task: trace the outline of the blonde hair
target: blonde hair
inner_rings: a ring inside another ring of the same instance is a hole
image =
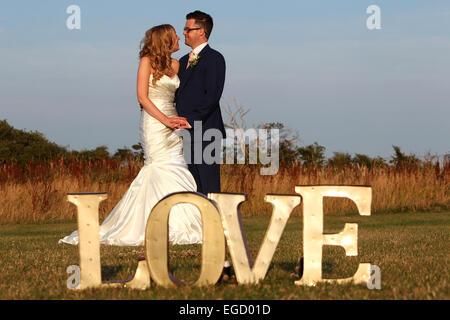
[[[175,46],[176,33],[174,28],[168,24],[164,24],[162,25],[156,26],[146,31],[145,36],[140,43],[141,51],[140,49],[139,56],[141,59],[146,56],[150,58],[150,64],[153,71],[153,85],[165,74],[173,74],[174,72],[172,67],[171,56],[172,51],[170,50]]]

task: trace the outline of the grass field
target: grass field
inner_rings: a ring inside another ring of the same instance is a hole
[[[238,285],[234,279],[218,283],[213,287],[195,288],[185,285],[175,289],[166,289],[155,286],[145,291],[116,288],[73,291],[66,288],[67,277],[66,268],[70,265],[78,265],[78,246],[58,244],[58,240],[76,228],[76,222],[62,223],[48,223],[0,225],[0,270],[0,299],[277,299],[450,299],[450,250],[450,212],[405,213],[375,214],[368,217],[362,217],[355,214],[331,214],[325,216],[325,233],[339,232],[347,221],[359,223],[358,257],[346,257],[342,248],[325,246],[323,252],[323,277],[328,278],[342,278],[352,276],[359,262],[369,262],[381,268],[381,290],[369,290],[365,285],[348,285],[322,284],[315,287],[296,286],[294,282],[298,277],[294,271],[298,260],[302,253],[302,222],[299,216],[291,217],[279,244],[265,279],[259,285]],[[101,246],[102,280],[113,280],[130,278],[134,274],[139,256],[143,256],[143,247],[123,247]],[[195,280],[200,271],[200,245],[170,246],[170,265],[176,277],[187,282]],[[252,256],[256,256],[269,221],[269,216],[244,217],[244,225]]]

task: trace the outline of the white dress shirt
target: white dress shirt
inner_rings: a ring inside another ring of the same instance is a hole
[[[195,55],[198,55],[201,51],[208,43],[209,42],[204,42],[206,43],[203,43],[198,46],[192,50]]]

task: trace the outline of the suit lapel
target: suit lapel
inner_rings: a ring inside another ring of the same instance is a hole
[[[183,70],[182,77],[180,84],[180,86],[179,90],[181,91],[184,87],[187,81],[190,77],[191,73],[192,75],[193,68],[189,68],[185,70]]]
[[[184,69],[182,72],[182,77],[179,89],[181,92],[192,74],[194,70],[198,65],[192,67],[186,68],[188,61],[186,59],[186,63],[180,64],[180,67],[184,67]],[[198,63],[201,63],[203,58],[207,55],[209,49],[210,49],[209,45],[206,45],[200,52],[199,54],[200,58]]]
[[[186,70],[187,60],[189,59],[185,57],[187,56],[185,56],[180,59],[180,65],[178,73],[178,75],[180,79],[181,82],[184,74]]]

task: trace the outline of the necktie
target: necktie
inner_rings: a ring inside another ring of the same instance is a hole
[[[194,51],[192,50],[189,54],[188,62],[186,68],[187,69],[188,68],[190,64],[190,60],[192,59],[194,55]]]

